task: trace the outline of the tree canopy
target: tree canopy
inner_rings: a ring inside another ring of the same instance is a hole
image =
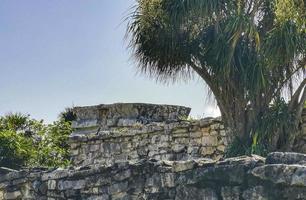
[[[288,98],[288,112],[292,113],[297,124],[302,112],[303,106],[306,99],[305,81],[306,51],[306,9],[304,0],[154,0],[138,0],[129,18],[129,23],[127,31],[130,42],[129,46],[133,51],[133,55],[138,62],[140,71],[152,77],[162,81],[189,78],[194,71],[205,81],[216,100],[225,123],[240,139],[253,137],[258,129],[258,123],[271,109],[271,104]]]

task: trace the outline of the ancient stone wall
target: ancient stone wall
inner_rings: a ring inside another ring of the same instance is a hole
[[[162,105],[140,104],[116,104],[114,105],[108,105],[109,110],[105,112],[105,105],[90,107],[76,108],[76,115],[77,119],[73,125],[75,129],[70,139],[72,164],[75,166],[85,166],[93,164],[97,164],[110,165],[117,162],[126,161],[136,161],[142,159],[173,160],[185,160],[203,157],[217,159],[221,158],[230,139],[229,135],[225,130],[219,118],[210,118],[199,120],[186,120],[188,116],[190,109],[183,107]],[[103,116],[98,114],[103,112]]]
[[[109,167],[103,166],[92,166],[79,169],[60,169],[53,171],[46,172],[36,171],[23,171],[11,173],[4,176],[0,177],[0,199],[14,199],[41,200],[46,199],[50,200],[59,199],[92,199],[112,200],[123,199],[127,200],[132,199],[153,199],[198,200],[202,199],[213,200],[252,200],[265,199],[269,200],[280,199],[306,199],[306,166],[305,168],[306,155],[291,153],[271,153],[266,160],[257,156],[232,158],[221,161],[215,161],[207,159],[195,159],[187,161],[166,161],[146,160],[135,162],[127,162],[115,164]]]
[[[72,166],[67,169],[57,169],[46,171],[39,169],[29,169],[10,173],[0,176],[0,199],[55,200],[65,199],[118,200],[140,199],[207,200],[220,200],[297,199],[306,199],[306,155],[295,153],[270,153],[266,159],[258,156],[230,158],[223,160],[222,155],[231,138],[225,130],[219,118],[210,118],[199,120],[188,120],[189,108],[178,106],[143,104],[115,104],[86,107],[79,107],[75,109],[76,119],[73,125],[74,131],[70,138]],[[306,123],[302,124],[304,132]]]

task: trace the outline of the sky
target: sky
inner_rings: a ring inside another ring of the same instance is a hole
[[[162,84],[142,74],[137,73],[136,62],[131,57],[131,53],[127,48],[127,42],[124,38],[127,24],[126,17],[135,3],[134,0],[30,0],[23,1],[16,0],[1,0],[0,9],[0,115],[16,112],[26,113],[37,119],[44,119],[48,124],[57,119],[59,113],[67,107],[114,103],[119,102],[137,102],[180,105],[192,107],[191,116],[195,118],[220,115],[216,106],[209,97],[203,81],[195,75],[193,79],[187,82],[180,82],[173,84]]]

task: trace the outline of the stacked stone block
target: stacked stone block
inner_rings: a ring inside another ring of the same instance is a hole
[[[75,166],[85,166],[93,164],[111,165],[117,162],[128,161],[137,161],[141,159],[172,160],[185,160],[203,157],[217,159],[221,158],[230,139],[229,135],[224,128],[219,118],[209,118],[198,120],[187,120],[189,109],[184,107],[169,106],[163,105],[150,105],[145,104],[137,105],[139,109],[145,112],[134,111],[132,104],[120,104],[120,113],[124,110],[124,114],[117,113],[113,114],[115,110],[112,105],[110,114],[104,114],[104,117],[108,115],[107,120],[103,119],[97,120],[97,115],[92,113],[100,113],[104,107],[95,107],[77,108],[76,114],[77,118],[74,124],[74,131],[70,139],[72,164]],[[152,114],[144,114],[151,111],[152,107],[160,111],[160,116]],[[167,120],[163,119],[164,116],[172,116]]]

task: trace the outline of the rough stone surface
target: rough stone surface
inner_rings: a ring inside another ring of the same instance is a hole
[[[144,104],[114,104],[89,107],[80,107],[75,109],[77,119],[74,123],[74,132],[70,138],[71,158],[73,165],[67,169],[58,169],[47,171],[28,169],[2,174],[0,178],[0,199],[50,200],[75,199],[106,200],[159,199],[176,200],[257,200],[306,199],[306,154],[274,152],[268,155],[266,159],[256,155],[224,159],[222,157],[225,150],[231,138],[218,118],[209,118],[201,120],[191,121],[186,120],[190,109],[184,107]]]
[[[274,152],[272,153],[271,153],[267,156],[266,161],[267,164],[306,164],[306,155],[304,154],[292,152]]]
[[[203,157],[217,159],[221,158],[231,138],[222,124],[219,118],[209,118],[198,120],[186,120],[190,109],[183,107],[164,105],[140,104],[114,104],[110,105],[102,105],[90,107],[81,107],[75,108],[76,120],[74,123],[74,131],[70,137],[71,157],[73,166],[86,166],[94,164],[107,165],[111,165],[117,162],[128,161],[137,161],[141,159],[172,160],[185,160]],[[106,121],[116,122],[110,126],[106,125]]]
[[[73,127],[78,128],[82,127],[109,126],[128,126],[134,124],[135,122],[146,123],[152,122],[171,121],[176,121],[182,119],[186,119],[189,114],[191,109],[183,106],[165,105],[148,104],[140,103],[118,103],[114,104],[103,104],[94,106],[76,107],[74,108],[74,112],[76,115],[76,120],[73,124]]]
[[[184,200],[192,199],[223,200],[240,199],[244,200],[271,199],[305,199],[306,195],[306,168],[304,165],[290,164],[265,164],[265,159],[258,156],[245,157],[245,156],[218,161],[207,159],[194,159],[187,161],[168,161],[144,160],[132,163],[132,162],[117,163],[109,167],[92,165],[88,167],[80,169],[60,169],[53,171],[47,171],[43,172],[30,170],[7,174],[1,177],[0,182],[0,197],[3,199],[157,199],[163,199]]]

